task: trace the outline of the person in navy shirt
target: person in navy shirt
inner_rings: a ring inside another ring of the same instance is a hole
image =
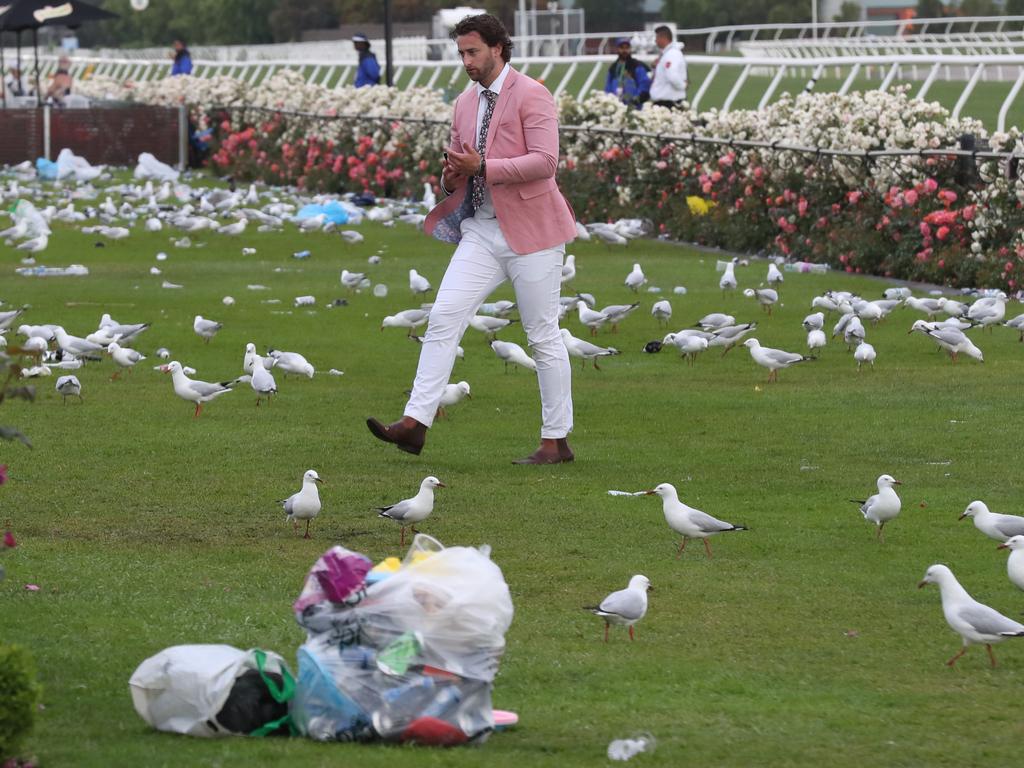
[[[359,62],[354,86],[357,88],[369,85],[380,85],[380,68],[375,56],[370,50],[370,44],[368,38],[361,34],[355,34],[352,39],[359,56]]]
[[[621,37],[617,42],[617,49],[618,57],[610,66],[607,75],[604,92],[617,95],[621,101],[635,108],[639,108],[650,96],[650,85],[651,81],[648,66],[632,57],[630,40]]]
[[[174,39],[173,44],[174,50],[171,76],[184,75],[189,75],[192,71],[192,63],[190,53],[187,48],[185,42],[181,39]]]

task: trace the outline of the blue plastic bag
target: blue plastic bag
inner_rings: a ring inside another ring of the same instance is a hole
[[[348,212],[341,204],[336,201],[332,201],[324,205],[308,204],[299,210],[295,217],[298,221],[314,217],[322,214],[326,215],[328,221],[331,221],[337,225],[347,224],[349,220],[349,216]]]
[[[56,163],[41,157],[36,160],[36,166],[38,177],[43,180],[56,180],[58,176],[58,167]]]

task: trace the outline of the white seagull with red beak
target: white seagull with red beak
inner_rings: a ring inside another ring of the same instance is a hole
[[[865,519],[875,523],[877,527],[877,539],[884,541],[883,529],[885,524],[898,516],[901,509],[901,500],[893,489],[894,485],[901,485],[900,481],[887,474],[883,474],[877,478],[878,493],[871,496],[865,500],[849,500],[861,505],[860,509]]]
[[[628,626],[630,639],[635,639],[634,630],[634,625],[642,619],[646,613],[648,605],[647,591],[653,589],[647,577],[639,574],[633,576],[630,580],[627,588],[611,593],[597,606],[584,606],[584,609],[590,611],[604,620],[605,624],[604,641],[608,641],[609,628],[611,624]]]
[[[227,383],[212,383],[190,379],[184,372],[181,365],[178,361],[173,361],[162,367],[163,372],[171,374],[175,394],[182,398],[196,404],[194,418],[200,415],[203,404],[231,390]]]
[[[710,536],[725,532],[749,530],[744,526],[737,525],[717,519],[680,501],[675,486],[664,482],[651,490],[644,491],[645,495],[659,495],[663,503],[663,510],[667,523],[671,529],[683,537],[676,556],[678,560],[684,550],[688,539],[703,539],[707,557],[712,558],[711,549],[708,540]]]
[[[917,588],[922,588],[928,584],[937,584],[940,590],[943,613],[949,626],[963,638],[963,648],[945,663],[951,668],[973,643],[986,645],[992,668],[997,665],[991,646],[1011,637],[1024,637],[1024,625],[973,599],[961,585],[947,566],[936,564],[929,567]]]
[[[434,489],[447,487],[439,479],[433,476],[428,476],[421,483],[419,491],[415,496],[388,506],[377,508],[380,517],[391,519],[401,525],[401,539],[400,546],[404,546],[404,532],[407,525],[416,533],[415,524],[424,520],[432,513],[434,504]]]

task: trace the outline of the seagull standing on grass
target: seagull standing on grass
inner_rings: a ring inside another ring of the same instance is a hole
[[[683,537],[676,556],[677,560],[682,555],[688,539],[703,539],[707,557],[712,558],[708,537],[724,532],[749,530],[744,525],[737,525],[717,519],[680,501],[675,486],[663,482],[651,490],[645,491],[645,495],[657,495],[662,499],[664,515],[670,528]]]
[[[1013,536],[1024,535],[1024,517],[991,512],[984,502],[977,500],[968,505],[958,519],[962,520],[966,517],[971,517],[976,528],[989,537],[1002,542]]]
[[[609,319],[604,313],[596,311],[587,306],[586,302],[581,299],[577,301],[578,316],[581,323],[590,328],[591,336],[596,336],[598,329]]]
[[[257,396],[256,406],[260,406],[262,399],[266,398],[269,406],[271,399],[277,392],[276,382],[272,374],[267,368],[265,364],[265,358],[255,354],[253,361],[253,368],[250,381],[250,385]]]
[[[84,402],[81,393],[81,384],[75,375],[66,375],[58,378],[55,385],[55,389],[62,397],[64,406],[68,396],[78,397],[80,404]]]
[[[317,485],[323,481],[315,470],[311,469],[305,472],[303,476],[303,483],[300,491],[279,502],[283,507],[286,514],[286,521],[293,522],[293,529],[297,533],[299,521],[306,520],[306,530],[303,538],[310,538],[309,529],[310,523],[321,512],[321,502]]]
[[[963,648],[945,663],[951,668],[972,644],[985,644],[992,667],[997,665],[991,646],[1011,637],[1024,637],[1024,625],[973,599],[961,585],[947,566],[936,564],[929,567],[918,587],[922,588],[928,584],[937,584],[940,590],[943,613],[949,626],[963,638]]]
[[[900,481],[887,474],[880,475],[876,481],[878,492],[865,500],[850,500],[851,502],[861,504],[860,509],[865,519],[874,523],[877,527],[876,536],[880,541],[884,541],[883,529],[885,524],[898,516],[901,509],[901,500],[893,489],[894,485],[901,485]]]
[[[213,337],[222,329],[223,325],[222,323],[206,319],[200,315],[196,315],[194,319],[193,328],[195,333],[202,338],[208,344]]]
[[[410,309],[398,312],[394,315],[390,315],[383,318],[380,328],[382,332],[387,327],[399,327],[408,329],[408,335],[412,335],[413,330],[421,325],[427,323],[429,316],[429,311],[421,309]]]
[[[437,412],[437,418],[447,418],[447,407],[458,403],[464,398],[472,398],[470,386],[467,381],[460,381],[457,383],[450,383],[446,385],[442,393]]]
[[[725,272],[720,279],[719,284],[720,289],[724,292],[727,291],[735,290],[738,284],[734,271],[736,259],[726,264]]]
[[[660,328],[664,323],[666,326],[672,315],[672,308],[669,301],[663,299],[654,303],[651,310],[651,314],[658,322]]]
[[[634,575],[630,580],[627,588],[611,593],[597,606],[584,606],[584,609],[590,611],[604,620],[605,624],[604,641],[608,642],[609,628],[611,624],[628,626],[630,640],[635,640],[634,625],[642,619],[646,613],[648,605],[647,591],[653,589],[648,578],[642,575]]]
[[[854,354],[854,358],[857,362],[857,371],[860,372],[863,363],[870,363],[872,372],[876,354],[874,346],[862,340],[855,350]]]
[[[647,283],[647,279],[644,274],[639,263],[634,263],[631,271],[625,279],[624,284],[634,292],[638,292],[641,286]]]
[[[589,342],[573,336],[569,330],[563,328],[560,333],[568,353],[572,356],[582,358],[584,370],[587,359],[593,361],[595,370],[601,370],[597,363],[598,357],[619,355],[619,351],[613,347],[603,348]]]
[[[571,254],[565,255],[565,257],[561,271],[561,276],[560,280],[561,284],[571,283],[576,274],[575,255]]]
[[[784,277],[782,272],[780,271],[775,263],[770,262],[768,268],[767,276],[766,280],[769,285],[777,285],[784,282]]]
[[[232,391],[226,383],[212,383],[190,379],[184,372],[181,365],[178,361],[173,361],[163,367],[165,372],[171,374],[175,394],[184,399],[196,404],[194,419],[200,415],[203,404],[223,394]]]
[[[401,525],[401,537],[400,546],[404,546],[404,534],[406,526],[410,526],[412,532],[416,534],[415,524],[424,520],[432,513],[434,504],[434,489],[447,487],[439,479],[433,476],[428,476],[421,482],[419,491],[415,496],[392,505],[378,508],[379,516],[395,521]]]
[[[506,342],[496,339],[490,342],[490,346],[500,360],[504,361],[504,367],[506,374],[510,363],[516,366],[523,367],[536,372],[537,368],[536,363],[526,352],[521,346],[513,342]]]
[[[428,279],[419,274],[416,269],[409,269],[409,283],[410,291],[416,295],[422,295],[432,291],[432,286]]]
[[[800,354],[761,346],[759,340],[754,337],[743,342],[744,346],[750,349],[751,356],[755,363],[770,370],[768,382],[777,381],[777,371],[791,366],[798,363],[814,359]]]
[[[146,359],[142,354],[135,350],[125,347],[121,347],[117,342],[111,342],[106,349],[108,353],[120,369],[127,369],[130,374],[135,365],[139,362]],[[119,370],[112,375],[111,380],[118,378],[121,371]]]
[[[999,545],[996,549],[1010,549],[1010,554],[1007,565],[1008,576],[1011,582],[1020,590],[1024,590],[1024,535],[1016,535],[1011,537],[1005,542]]]

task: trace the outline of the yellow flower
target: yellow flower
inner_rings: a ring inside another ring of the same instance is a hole
[[[686,202],[691,214],[695,216],[705,216],[710,210],[718,204],[714,201],[709,201],[697,196],[686,196]]]

